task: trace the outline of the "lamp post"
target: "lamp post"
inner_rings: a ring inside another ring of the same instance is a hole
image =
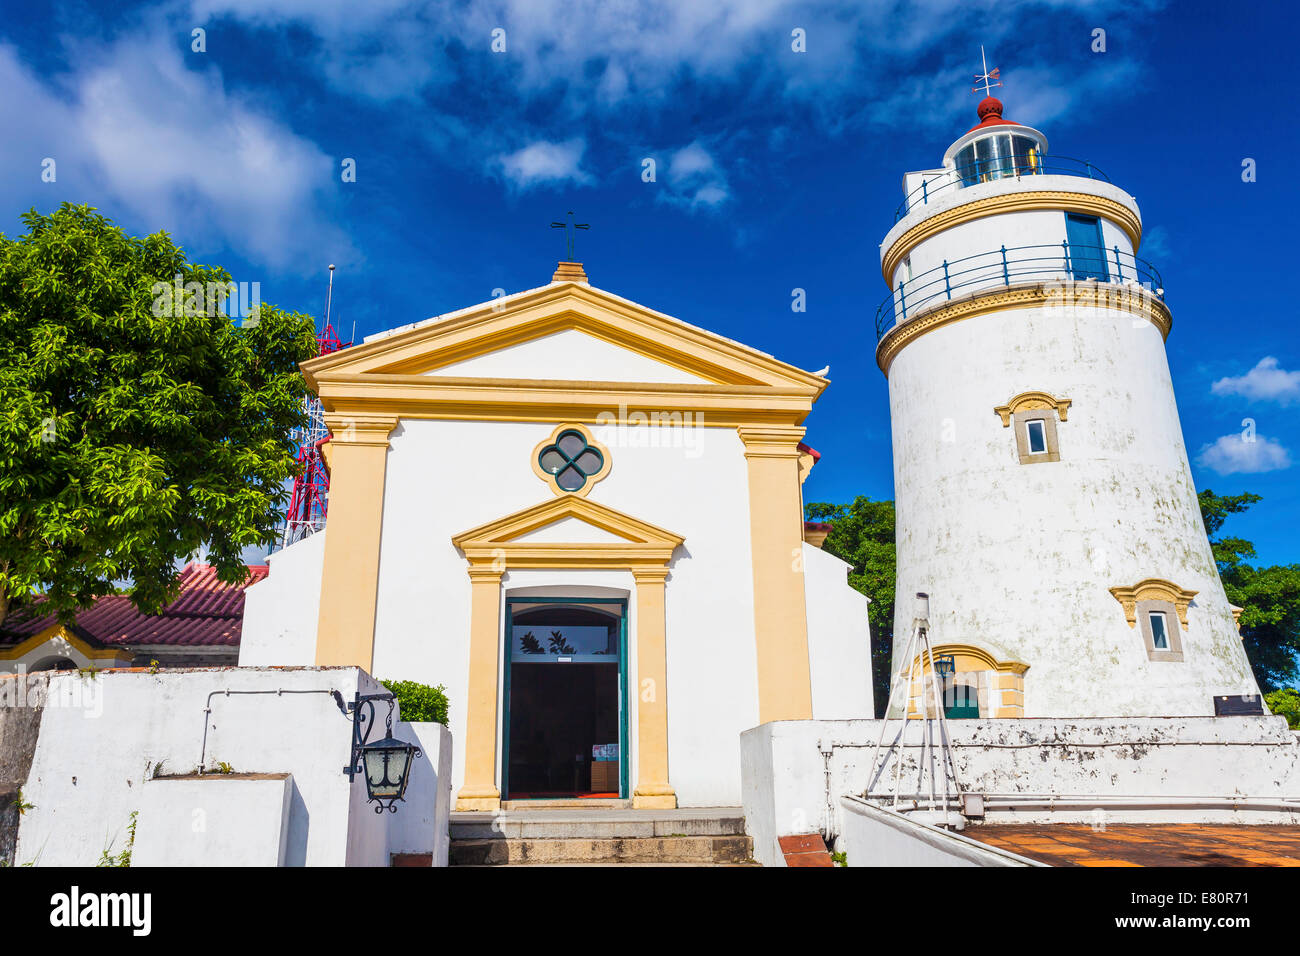
[[[404,800],[404,795],[409,779],[413,758],[421,754],[420,748],[413,744],[392,737],[392,721],[395,699],[393,694],[356,695],[353,702],[345,704],[341,695],[335,690],[334,697],[341,711],[353,720],[353,738],[350,763],[342,770],[352,781],[357,773],[362,773],[366,784],[368,800],[376,803],[375,812],[382,813],[384,809],[396,813],[396,800]],[[372,742],[368,739],[375,728],[375,701],[388,701],[385,738]]]

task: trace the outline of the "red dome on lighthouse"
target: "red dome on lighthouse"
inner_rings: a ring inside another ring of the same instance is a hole
[[[980,122],[973,127],[967,132],[971,132],[983,128],[1002,125],[1021,126],[1019,124],[1002,117],[1003,103],[994,96],[988,96],[976,107]]]

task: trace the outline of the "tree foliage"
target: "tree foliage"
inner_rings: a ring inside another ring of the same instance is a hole
[[[238,325],[202,296],[173,311],[156,308],[158,283],[229,283],[231,277],[219,267],[192,264],[165,233],[133,238],[90,207],[65,204],[52,214],[24,213],[25,234],[13,239],[0,234],[0,562],[0,622],[11,605],[42,591],[64,621],[124,580],[134,604],[147,614],[163,607],[176,593],[176,564],[204,545],[221,578],[234,584],[248,573],[239,556],[245,547],[270,544],[295,464],[289,430],[301,422],[305,387],[297,364],[314,354],[314,321],[267,305]]]
[[[851,504],[810,503],[805,506],[806,520],[831,523],[832,527],[822,548],[852,565],[848,577],[849,584],[871,599],[868,614],[872,631],[872,672],[877,716],[882,715],[888,700],[891,670],[896,566],[895,509],[893,500],[877,501],[858,495]]]
[[[1219,536],[1225,522],[1233,514],[1242,513],[1262,498],[1252,494],[1220,496],[1207,489],[1199,494],[1200,505],[1216,563],[1229,601],[1243,609],[1239,621],[1244,646],[1259,684],[1264,691],[1280,688],[1297,678],[1297,655],[1300,651],[1300,564],[1260,567],[1246,563],[1257,555],[1252,542],[1243,539]]]

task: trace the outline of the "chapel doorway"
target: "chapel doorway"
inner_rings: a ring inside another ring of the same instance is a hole
[[[626,601],[620,598],[509,598],[506,603],[506,658],[504,696],[502,790],[506,799],[536,799],[626,797],[628,793],[627,754],[626,660],[627,654]]]

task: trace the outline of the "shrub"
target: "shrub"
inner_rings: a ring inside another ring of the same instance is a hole
[[[400,681],[382,680],[381,684],[395,695],[399,705],[400,719],[410,722],[430,721],[446,725],[448,716],[448,702],[443,684],[435,687],[411,681]]]
[[[1281,688],[1265,695],[1265,701],[1269,709],[1273,714],[1283,716],[1287,719],[1289,727],[1293,730],[1300,730],[1300,692],[1293,688]]]

